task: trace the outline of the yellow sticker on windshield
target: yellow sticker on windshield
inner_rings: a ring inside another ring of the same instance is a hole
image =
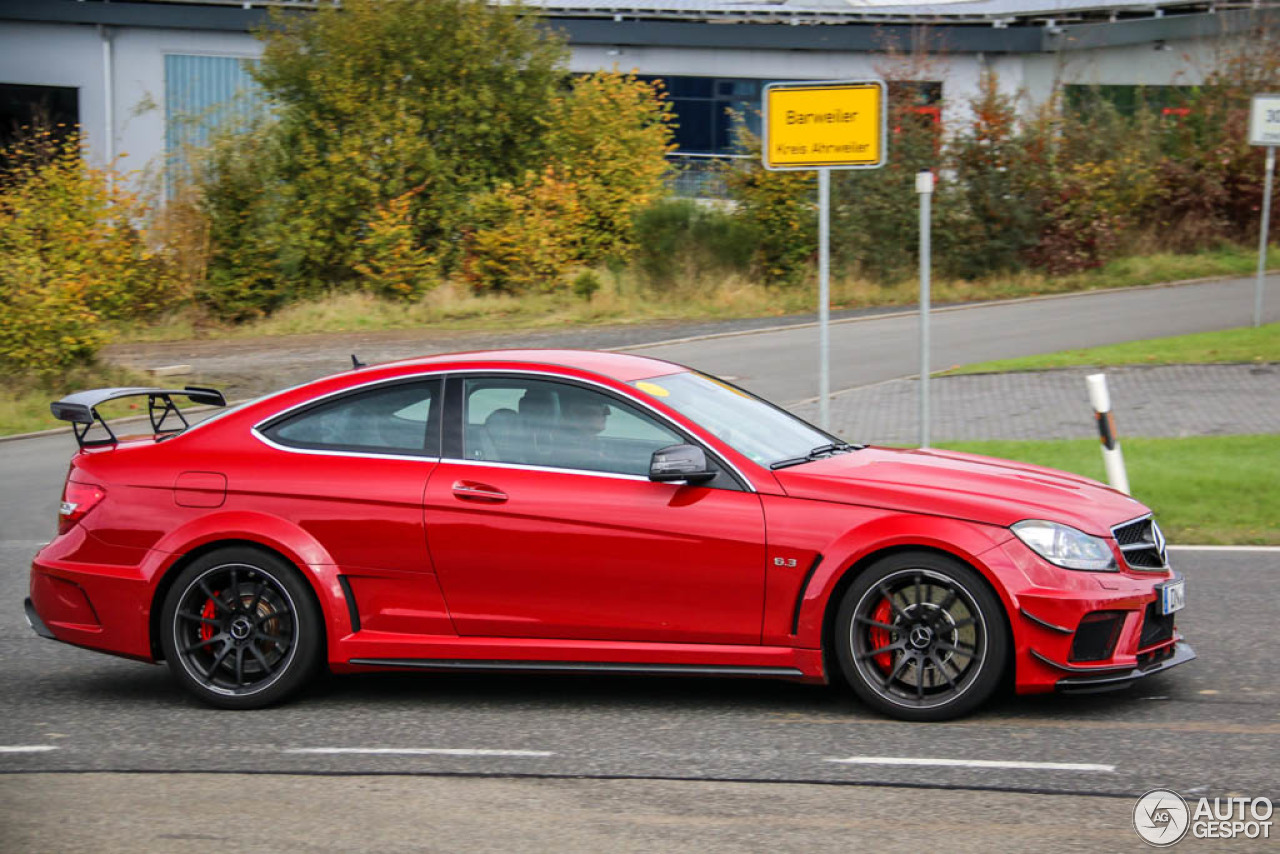
[[[636,383],[637,388],[653,396],[662,398],[669,397],[670,393],[666,388],[651,382],[641,381]]]

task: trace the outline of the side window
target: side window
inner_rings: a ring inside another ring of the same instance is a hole
[[[465,422],[462,453],[469,459],[647,476],[652,451],[684,441],[680,436],[648,416],[603,394],[568,384],[529,379],[497,378],[477,378],[464,381]]]
[[[319,404],[271,425],[264,430],[265,435],[277,443],[296,448],[433,456],[438,455],[440,394],[439,380],[391,384],[344,396]]]

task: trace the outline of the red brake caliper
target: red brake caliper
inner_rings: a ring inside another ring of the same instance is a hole
[[[892,643],[889,631],[873,626],[869,631],[869,642],[871,649],[879,649]],[[892,608],[888,598],[883,598],[871,615],[871,619],[878,623],[891,624]],[[875,656],[873,659],[877,667],[886,673],[890,672],[892,665],[892,652],[886,652]]]
[[[202,617],[209,620],[216,619],[216,607],[212,599],[208,599],[201,612]],[[208,641],[212,639],[215,633],[214,626],[209,623],[202,623],[200,627],[200,636],[203,641]]]

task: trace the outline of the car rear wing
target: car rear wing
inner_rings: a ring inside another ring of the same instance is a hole
[[[182,432],[190,426],[185,416],[174,402],[173,397],[186,397],[191,403],[220,407],[227,406],[222,392],[212,388],[189,386],[182,389],[172,389],[137,387],[122,387],[91,390],[74,393],[50,404],[53,417],[71,423],[78,443],[82,447],[117,444],[119,440],[114,432],[96,408],[105,402],[124,398],[146,396],[148,400],[148,414],[153,434],[158,436]],[[97,423],[107,434],[102,438],[88,438],[88,433]],[[166,423],[170,416],[175,416],[182,426],[172,422]]]

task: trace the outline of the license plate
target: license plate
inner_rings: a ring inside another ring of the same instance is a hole
[[[1175,581],[1167,582],[1156,587],[1160,596],[1161,610],[1162,615],[1169,615],[1184,608],[1186,600],[1185,595],[1185,581],[1180,579]]]

